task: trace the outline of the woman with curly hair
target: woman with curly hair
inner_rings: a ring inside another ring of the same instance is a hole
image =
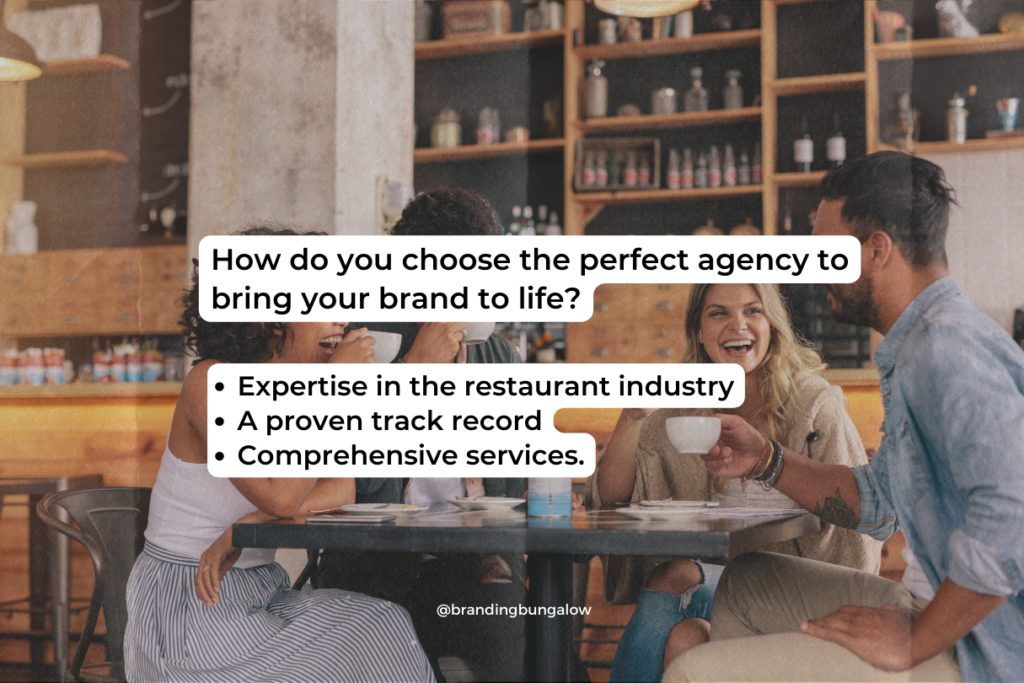
[[[794,334],[784,300],[772,284],[697,284],[691,288],[685,319],[687,346],[683,363],[737,363],[745,372],[745,401],[733,411],[783,447],[824,462],[853,466],[867,463],[864,447],[846,410],[841,390],[815,374],[824,367],[819,356]],[[605,561],[605,598],[610,604],[638,604],[617,646],[610,681],[660,681],[663,669],[677,656],[708,639],[713,594],[723,566],[678,559],[607,557]],[[784,495],[753,481],[713,479],[698,459],[680,456],[667,439],[666,418],[689,415],[711,416],[714,410],[660,410],[624,409],[587,488],[588,505],[646,500],[713,500],[727,507],[800,507]],[[878,573],[881,543],[853,531],[823,524],[819,533],[769,546],[765,550],[815,559]]]
[[[216,363],[347,363],[372,361],[372,341],[364,329],[342,334],[347,323],[210,323],[199,316],[199,275],[197,262],[182,321],[187,345],[198,358],[183,384],[152,495],[145,545],[133,568],[128,585],[128,616],[124,649],[128,681],[434,681],[434,675],[403,607],[342,590],[290,590],[288,575],[274,560],[274,549],[241,549],[231,546],[232,524],[293,517],[354,502],[355,488],[352,478],[215,478],[207,469],[207,374]],[[241,234],[301,234],[294,231],[259,228]]]

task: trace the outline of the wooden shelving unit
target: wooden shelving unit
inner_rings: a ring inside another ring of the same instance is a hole
[[[746,107],[740,109],[682,113],[663,115],[645,115],[625,117],[610,117],[584,120],[574,122],[576,127],[584,134],[634,131],[639,130],[660,130],[754,122],[760,122],[762,115],[762,107]]]
[[[47,62],[43,64],[43,76],[55,76],[74,75],[106,71],[127,70],[131,68],[131,63],[113,55],[103,54],[96,57],[82,59]]]
[[[818,186],[827,174],[826,170],[807,173],[780,173],[774,174],[774,183],[777,188],[790,188],[813,187]]]
[[[98,150],[89,150],[49,153],[31,154],[5,159],[5,164],[26,169],[61,168],[69,167],[124,163],[128,162],[128,156],[110,150],[100,149]]]
[[[564,150],[565,142],[563,138],[531,140],[524,144],[507,142],[488,145],[465,145],[453,148],[419,148],[414,150],[414,163],[421,164],[444,162],[464,161],[509,156],[520,156],[528,154],[559,153]]]
[[[760,195],[763,190],[762,185],[745,185],[741,186],[723,186],[716,188],[702,188],[674,190],[670,189],[601,192],[576,192],[572,198],[577,202],[584,204],[600,204],[606,206],[669,202],[678,202],[713,199],[750,195]]]
[[[914,147],[914,154],[921,156],[936,154],[966,153],[975,152],[1001,151],[1009,149],[1019,149],[1024,148],[1024,137],[1009,137],[1005,138],[967,139],[964,144],[943,141],[931,142],[917,142]]]
[[[762,39],[762,29],[752,29],[739,31],[699,34],[689,38],[676,38],[649,40],[608,45],[592,45],[576,47],[574,51],[576,58],[586,60],[601,59],[605,60],[659,56],[731,49],[760,47]]]
[[[790,96],[861,89],[865,86],[866,78],[865,73],[836,74],[779,79],[774,81],[770,86],[778,96]]]
[[[875,59],[882,60],[917,59],[978,54],[1009,51],[1024,50],[1024,34],[992,34],[970,39],[943,38],[879,44],[873,44],[872,51]]]
[[[563,44],[565,33],[564,29],[544,31],[512,33],[483,38],[437,40],[417,43],[414,50],[416,60],[438,59],[542,47],[555,47]]]

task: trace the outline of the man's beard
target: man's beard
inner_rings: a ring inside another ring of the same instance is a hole
[[[858,281],[849,285],[825,285],[826,290],[832,295],[831,311],[833,319],[838,322],[876,329],[880,327],[878,311],[873,302],[873,284],[870,279],[862,276]]]

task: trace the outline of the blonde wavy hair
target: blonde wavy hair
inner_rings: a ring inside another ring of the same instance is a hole
[[[767,351],[757,370],[758,388],[761,405],[751,417],[753,422],[762,425],[766,436],[773,440],[783,442],[792,425],[790,416],[786,411],[787,404],[796,391],[796,377],[800,372],[817,373],[826,367],[817,352],[793,330],[786,302],[775,285],[767,284],[750,284],[761,301],[764,314],[769,322],[771,334]],[[682,359],[684,363],[714,363],[699,339],[704,308],[708,292],[715,284],[693,284],[690,291],[685,318],[685,328],[687,347]],[[709,484],[714,492],[722,491],[726,481],[709,474]]]

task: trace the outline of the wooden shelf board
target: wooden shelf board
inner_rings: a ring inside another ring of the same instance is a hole
[[[866,77],[864,72],[856,73],[836,74],[780,79],[768,84],[777,96],[788,96],[861,89],[865,86]]]
[[[576,126],[584,133],[626,132],[636,130],[674,129],[760,121],[762,114],[762,107],[748,107],[740,109],[682,113],[663,115],[647,115],[623,117],[610,117],[591,119],[576,122]]]
[[[105,71],[126,70],[131,69],[131,63],[114,55],[102,54],[96,57],[72,60],[53,61],[44,63],[43,68],[43,76],[49,76],[72,75]]]
[[[109,150],[101,149],[99,150],[91,150],[36,154],[30,154],[6,159],[4,163],[8,165],[20,167],[24,169],[55,168],[75,166],[98,165],[113,163],[125,163],[129,160],[125,155]]]
[[[762,185],[752,185],[712,188],[703,188],[672,190],[668,189],[609,192],[577,192],[573,194],[572,199],[583,204],[622,205],[665,202],[691,201],[722,198],[749,195],[760,195],[762,191]]]
[[[816,187],[821,183],[827,172],[825,171],[816,171],[808,173],[783,173],[774,175],[774,181],[777,187],[782,188]]]
[[[872,45],[872,52],[877,60],[891,60],[940,57],[944,56],[977,54],[1017,50],[1024,50],[1024,34],[989,34],[970,39],[950,38],[927,39]]]
[[[566,141],[562,138],[531,140],[524,144],[507,142],[497,143],[490,145],[465,145],[453,148],[419,148],[414,150],[414,163],[430,163],[460,161],[530,154],[562,152]]]
[[[544,47],[560,46],[564,44],[565,30],[548,30],[543,31],[512,33],[485,37],[437,40],[418,43],[414,47],[415,59],[420,60],[436,59]]]
[[[762,32],[760,28],[748,30],[698,34],[690,38],[671,38],[605,45],[589,45],[575,48],[574,53],[580,60],[634,58],[751,47],[760,47]]]
[[[992,151],[1001,151],[1009,149],[1019,149],[1024,148],[1024,137],[1009,137],[1005,138],[981,139],[967,139],[963,145],[945,141],[931,142],[916,142],[912,153],[918,156],[933,154],[966,153]]]

